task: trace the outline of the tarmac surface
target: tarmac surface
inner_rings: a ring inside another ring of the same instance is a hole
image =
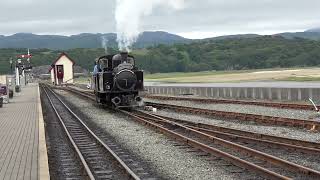
[[[38,84],[30,84],[22,89],[21,93],[14,93],[14,98],[10,100],[10,104],[4,104],[3,108],[0,108],[0,179],[8,180],[15,179],[31,180],[44,179],[48,179],[49,175],[46,147],[45,137],[44,132],[42,112],[38,87]]]

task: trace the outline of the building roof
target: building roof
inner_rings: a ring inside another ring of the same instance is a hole
[[[71,58],[64,52],[63,51],[53,63],[52,63],[50,68],[49,71],[50,72],[56,63],[64,56],[66,56],[73,64],[74,65],[75,65],[75,61]]]

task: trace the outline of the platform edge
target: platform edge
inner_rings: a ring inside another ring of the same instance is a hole
[[[39,179],[42,180],[50,180],[49,169],[48,161],[47,148],[45,136],[45,131],[43,115],[42,108],[39,84],[38,87],[38,101],[39,123],[38,121],[39,125],[39,162],[38,160],[39,167]]]

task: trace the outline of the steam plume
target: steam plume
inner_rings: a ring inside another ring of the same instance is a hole
[[[108,38],[106,36],[102,36],[101,39],[101,44],[102,46],[105,50],[105,54],[108,54]]]
[[[115,17],[116,21],[117,39],[119,50],[124,51],[130,51],[131,46],[135,43],[141,31],[140,27],[142,18],[146,16],[151,15],[154,8],[160,6],[160,7],[177,9],[183,9],[185,0],[116,0],[117,6],[116,4]]]

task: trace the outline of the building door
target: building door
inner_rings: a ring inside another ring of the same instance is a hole
[[[58,65],[56,66],[57,68],[57,73],[58,85],[61,85],[63,82],[64,74],[64,70],[63,65]]]

